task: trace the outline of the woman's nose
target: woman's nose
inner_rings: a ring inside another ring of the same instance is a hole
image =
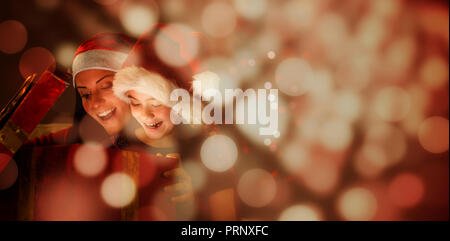
[[[93,107],[94,108],[96,109],[101,107],[104,104],[105,100],[102,95],[96,94],[92,94],[92,100],[91,98],[92,103],[91,103]]]

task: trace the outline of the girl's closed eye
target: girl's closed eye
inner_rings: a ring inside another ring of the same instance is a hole
[[[163,105],[162,104],[161,102],[154,99],[151,100],[147,103],[150,104],[152,107],[157,108]]]

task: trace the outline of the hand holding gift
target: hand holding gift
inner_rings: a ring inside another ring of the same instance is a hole
[[[165,157],[173,158],[177,158],[179,163],[179,167],[164,172],[164,176],[169,178],[173,178],[175,181],[175,183],[164,187],[164,192],[172,192],[173,196],[171,197],[171,201],[177,203],[185,203],[194,201],[194,193],[192,184],[192,180],[188,173],[182,168],[181,164],[181,160],[179,154],[169,154]]]

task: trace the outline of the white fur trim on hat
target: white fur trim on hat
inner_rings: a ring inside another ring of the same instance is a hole
[[[91,69],[96,69],[107,70],[117,72],[122,66],[128,56],[127,54],[122,52],[110,50],[100,49],[94,49],[80,53],[74,58],[72,66],[73,80],[75,87],[75,78],[77,74],[83,71]]]
[[[170,95],[172,91],[178,88],[174,83],[169,80],[167,80],[159,74],[155,72],[151,72],[144,68],[134,66],[130,66],[122,69],[117,72],[114,78],[113,87],[114,94],[123,100],[129,103],[129,99],[125,92],[133,90],[146,94],[154,98],[159,101],[166,106],[171,107],[176,103],[170,103]]]
[[[127,93],[128,91],[133,90],[150,96],[161,102],[163,104],[168,107],[172,107],[178,103],[170,101],[170,96],[173,90],[180,88],[171,81],[166,79],[156,72],[151,72],[142,67],[130,66],[119,70],[114,76],[113,87],[114,94],[123,101],[130,103]],[[202,89],[218,88],[218,86],[220,79],[218,75],[209,71],[204,72],[194,76],[195,80],[198,80],[207,87]],[[189,103],[184,103],[191,106],[182,106],[182,108],[189,108],[189,115],[185,115],[185,112],[180,113],[182,118],[186,120],[191,120],[195,123],[201,123],[201,110],[196,110],[196,108],[192,108],[193,97]],[[201,98],[199,95],[194,98]]]

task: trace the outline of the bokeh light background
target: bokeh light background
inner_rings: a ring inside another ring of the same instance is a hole
[[[141,1],[123,0],[12,0],[2,2],[0,23],[1,107],[5,106],[27,76],[33,72],[41,73],[44,69],[69,68],[76,48],[82,41],[99,32],[124,32],[137,37],[153,24],[159,22],[168,23],[186,33],[196,33],[186,40],[186,57],[201,59],[200,68],[214,71],[221,76],[220,88],[279,88],[279,135],[269,138],[258,135],[257,128],[247,125],[223,125],[221,135],[206,140],[198,157],[203,162],[185,161],[185,168],[193,177],[194,189],[199,190],[208,183],[206,170],[219,171],[230,166],[216,166],[214,160],[216,154],[231,162],[238,178],[236,191],[239,201],[239,216],[245,220],[449,220],[449,123],[448,119],[449,99],[449,12],[448,1],[394,0],[188,0]],[[42,122],[70,126],[74,102],[74,89],[65,92]],[[159,56],[168,63],[177,66],[187,64],[170,54],[170,47],[162,40],[156,43]],[[80,170],[88,170],[84,175],[94,175],[103,169],[104,159],[92,169],[84,159],[77,164]],[[11,165],[12,174],[0,177],[0,189],[6,189],[18,168]],[[111,198],[112,206],[120,206],[128,201]],[[221,153],[220,145],[228,146],[231,152]],[[84,149],[94,149],[102,157],[102,151],[93,145]],[[102,191],[115,187],[106,184]],[[135,188],[130,178],[130,187]]]

